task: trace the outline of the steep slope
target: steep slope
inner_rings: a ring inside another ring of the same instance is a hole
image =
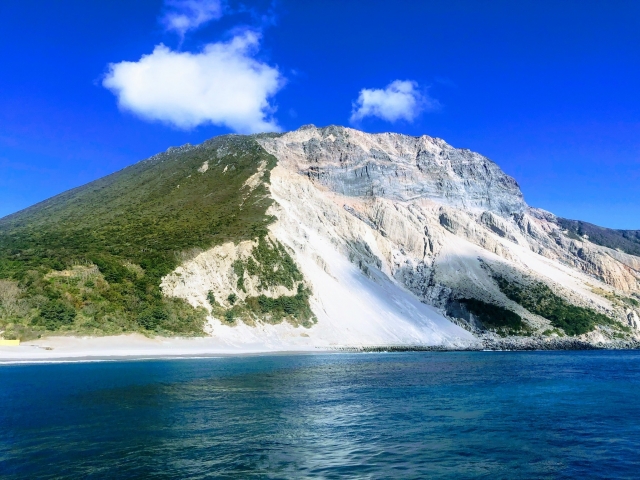
[[[135,330],[165,334],[208,334],[231,346],[263,344],[276,349],[322,346],[427,345],[468,346],[477,341],[473,335],[572,336],[594,343],[640,338],[640,257],[634,255],[634,236],[597,227],[562,219],[527,205],[516,182],[485,156],[454,148],[439,139],[391,134],[369,134],[346,128],[308,126],[282,135],[228,136],[166,152],[106,178],[0,220],[0,322],[11,335],[28,336],[52,331],[107,333]]]
[[[524,321],[522,332],[564,331],[571,334],[591,333],[591,339],[608,339],[626,335],[637,336],[640,281],[638,257],[597,245],[584,238],[574,239],[555,216],[527,207],[516,183],[489,160],[477,154],[454,149],[441,140],[425,136],[416,138],[393,134],[371,135],[338,127],[319,129],[310,127],[261,142],[279,161],[277,169],[284,168],[307,176],[314,185],[324,187],[332,193],[335,202],[378,234],[376,263],[379,269],[427,303],[434,305],[451,315],[465,318],[472,328],[479,318],[468,312],[473,303],[464,300],[475,299],[516,312]],[[535,302],[514,294],[516,285],[523,291],[537,292]],[[384,184],[395,183],[395,188],[385,188]],[[370,244],[367,250],[376,251]]]
[[[265,185],[275,162],[251,137],[227,136],[216,138],[197,147],[187,146],[172,149],[97,181],[62,194],[0,221],[0,289],[15,292],[5,295],[4,303],[14,307],[2,309],[1,321],[18,335],[27,336],[50,330],[77,331],[85,333],[113,333],[136,330],[186,334],[201,334],[205,317],[204,310],[196,311],[180,300],[163,298],[159,287],[161,278],[178,266],[183,259],[219,243],[256,238],[270,220],[265,212],[271,203]]]
[[[297,338],[293,330],[275,333],[271,341],[339,345],[422,344],[457,342],[433,332],[445,331],[444,317],[477,334],[490,330],[505,334],[577,335],[592,342],[638,337],[638,258],[595,245],[584,238],[574,239],[552,214],[527,207],[516,182],[485,157],[465,150],[457,150],[438,139],[390,134],[372,135],[340,127],[317,128],[310,126],[286,134],[257,140],[279,163],[271,172],[271,194],[275,202],[268,212],[279,220],[269,226],[272,237],[286,245],[313,289],[311,305],[319,323],[304,334],[308,340]],[[186,263],[163,281],[164,293],[187,299],[192,305],[205,305],[205,290],[214,284],[218,295],[241,294],[234,286],[236,275],[229,266],[234,256],[215,248]],[[215,336],[230,335],[228,327],[214,319],[208,325]],[[434,309],[417,311],[402,303],[416,300]],[[388,327],[384,333],[376,329],[377,325]],[[228,257],[226,268],[218,261]],[[465,338],[458,330],[454,336]]]
[[[621,251],[630,255],[640,256],[640,230],[614,230],[601,227],[585,222],[561,218],[557,218],[557,224],[567,231],[570,237],[580,241],[587,239],[592,243],[602,246]]]

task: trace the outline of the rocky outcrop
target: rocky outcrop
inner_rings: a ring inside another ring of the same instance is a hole
[[[481,350],[502,351],[535,351],[558,350],[582,350],[605,349],[640,349],[640,342],[636,340],[625,340],[615,339],[608,341],[591,341],[583,339],[566,337],[511,337],[503,338],[492,335],[486,335],[481,338]]]
[[[373,135],[347,128],[334,126],[320,129],[313,126],[307,126],[277,138],[260,140],[265,149],[278,158],[281,165],[305,176],[337,193],[351,197],[379,197],[401,202],[429,199],[467,210],[489,210],[505,215],[523,212],[526,207],[522,194],[516,181],[507,175],[493,162],[480,154],[464,149],[456,149],[440,139],[427,136],[415,137],[391,133]]]
[[[274,202],[268,213],[278,219],[269,228],[271,237],[287,247],[312,291],[311,306],[319,321],[305,335],[310,345],[372,347],[382,345],[445,345],[471,349],[480,334],[485,349],[569,348],[620,343],[620,330],[630,343],[640,339],[640,311],[630,307],[640,298],[640,258],[594,244],[563,230],[553,214],[527,206],[516,182],[486,157],[466,150],[455,149],[442,140],[426,136],[416,137],[394,134],[369,134],[342,127],[319,128],[308,126],[287,134],[256,137],[261,146],[279,162],[271,172],[270,194]],[[542,283],[568,302],[608,316],[625,328],[607,326],[580,338],[558,337],[550,320],[534,314],[505,295],[496,282],[496,274],[510,281]],[[242,245],[217,247],[184,264],[165,281],[166,291],[202,306],[210,289],[222,298],[235,291],[232,261],[243,256]],[[455,301],[467,298],[477,299],[518,314],[524,321],[531,336],[514,341],[483,332],[483,323],[456,315]]]

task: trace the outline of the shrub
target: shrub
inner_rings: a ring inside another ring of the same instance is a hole
[[[293,296],[282,296],[274,298],[263,295],[256,297],[250,297],[246,299],[246,303],[247,307],[256,314],[270,314],[275,322],[282,320],[285,317],[298,321],[304,325],[309,326],[313,323],[314,317],[309,304],[310,291],[301,284],[299,284],[297,294]]]
[[[55,330],[63,326],[71,325],[75,322],[76,313],[75,309],[59,300],[51,300],[42,306],[40,312],[40,316],[36,318],[35,325],[42,326],[48,330]]]
[[[245,268],[243,263],[240,259],[233,262],[233,268],[234,272],[238,278],[237,281],[237,288],[242,291],[246,293],[246,290],[244,282],[244,274]]]
[[[261,236],[258,240],[258,245],[253,248],[251,257],[247,260],[246,267],[250,275],[256,275],[260,282],[259,289],[264,290],[273,286],[283,286],[289,289],[293,289],[296,282],[302,281],[303,277],[292,258],[281,243],[277,241],[273,242],[265,236]]]
[[[217,304],[213,291],[209,290],[207,294],[207,299],[209,303],[212,307],[215,307]]]
[[[533,282],[527,286],[512,282],[498,275],[493,275],[500,289],[508,298],[514,301],[533,313],[548,319],[554,327],[560,328],[568,335],[574,336],[593,331],[596,325],[612,325],[617,326],[617,322],[591,309],[572,305],[557,295],[546,285],[540,282]]]
[[[168,314],[162,307],[158,306],[157,307],[148,309],[144,311],[139,315],[137,320],[138,324],[147,330],[157,330],[161,325],[164,322],[168,319]]]
[[[458,301],[465,306],[467,310],[479,318],[482,323],[486,328],[500,331],[510,334],[518,334],[529,329],[518,314],[500,306],[484,302],[477,299],[462,299]]]
[[[235,293],[231,293],[227,298],[228,302],[232,305],[234,305],[235,304],[237,300],[237,296]]]

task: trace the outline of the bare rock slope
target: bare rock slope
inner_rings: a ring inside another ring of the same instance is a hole
[[[551,338],[573,336],[591,344],[640,339],[640,258],[590,241],[565,230],[553,214],[527,206],[517,183],[488,158],[468,150],[455,149],[441,139],[393,134],[369,134],[348,128],[307,126],[286,134],[256,137],[262,148],[277,159],[277,166],[271,170],[269,190],[274,202],[269,211],[277,220],[269,226],[269,241],[283,246],[298,266],[303,279],[287,287],[257,289],[260,281],[248,271],[238,271],[237,259],[249,259],[252,242],[221,245],[188,260],[162,281],[164,294],[181,298],[210,310],[208,333],[231,343],[264,342],[276,348],[313,346],[441,345],[453,348],[477,345],[479,337],[503,335]],[[210,291],[224,304],[229,295],[242,299],[261,294],[271,298],[294,293],[308,287],[314,319],[313,325],[305,327],[286,322],[274,325],[267,321],[231,326],[206,301]]]

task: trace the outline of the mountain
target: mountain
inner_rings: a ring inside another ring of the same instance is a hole
[[[261,343],[275,348],[318,347],[432,346],[463,347],[486,342],[572,342],[618,345],[640,340],[640,232],[611,230],[559,217],[527,205],[517,183],[489,159],[477,153],[452,147],[441,139],[393,134],[369,134],[348,128],[307,126],[286,134],[230,135],[214,138],[197,146],[173,148],[114,174],[58,196],[0,220],[0,327],[6,337],[30,338],[55,333],[101,335],[137,331],[150,335],[211,335],[230,345]]]

